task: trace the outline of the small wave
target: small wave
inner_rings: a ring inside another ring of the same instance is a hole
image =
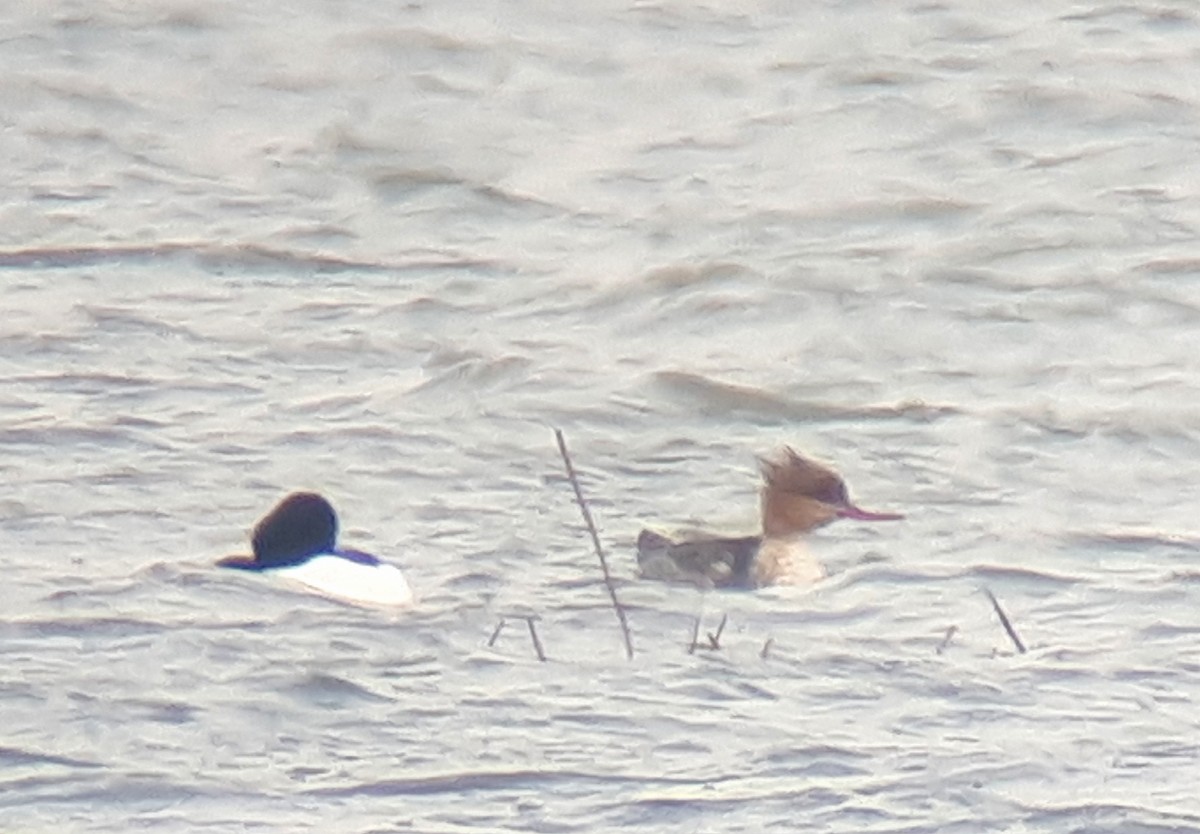
[[[36,752],[16,748],[0,746],[0,764],[7,766],[36,765],[58,765],[67,767],[86,768],[98,768],[104,766],[97,762],[52,754]]]
[[[1014,410],[1009,417],[1012,422],[1024,424],[1044,434],[1072,439],[1082,439],[1094,435],[1140,442],[1151,440],[1177,439],[1190,440],[1200,433],[1200,416],[1195,411],[1166,407],[1142,408],[1128,407],[1071,411],[1049,405],[1037,404],[1031,407]]]
[[[408,391],[413,395],[436,393],[444,393],[447,388],[456,389],[460,388],[478,393],[485,387],[492,387],[505,383],[519,384],[527,379],[533,361],[526,357],[511,354],[496,357],[470,356],[452,364],[429,379],[419,383]]]
[[[240,270],[267,269],[289,272],[370,272],[387,273],[408,270],[451,267],[492,266],[489,262],[471,258],[431,257],[389,262],[335,256],[323,253],[294,251],[257,244],[217,244],[201,242],[176,241],[153,244],[118,244],[105,246],[43,247],[0,250],[0,269],[74,268],[115,263],[144,262],[160,262],[164,260],[191,260],[211,269],[235,268]]]
[[[305,702],[326,709],[346,708],[362,702],[385,703],[392,700],[347,679],[325,673],[312,673],[287,689],[290,693]]]
[[[1188,257],[1178,257],[1176,258],[1158,258],[1144,262],[1135,268],[1145,272],[1170,275],[1200,274],[1200,258]]]
[[[48,637],[79,637],[116,639],[158,635],[168,632],[173,626],[159,622],[117,617],[63,618],[51,620],[17,620],[3,624],[4,631],[41,638]],[[85,596],[92,601],[92,595],[74,591],[52,593],[47,597],[48,601],[57,602],[67,598]]]
[[[1068,587],[1085,581],[1082,577],[1065,575],[1019,567],[988,565],[976,565],[966,570],[966,575],[987,581],[1022,582],[1040,586],[1053,586]]]
[[[305,792],[307,795],[339,798],[361,796],[423,795],[447,793],[506,791],[517,789],[537,789],[566,784],[580,784],[613,785],[636,784],[644,788],[646,784],[702,786],[711,782],[684,778],[676,778],[660,775],[612,775],[579,771],[538,769],[534,770],[517,769],[506,771],[467,771],[374,781],[351,785],[315,788]]]
[[[951,406],[929,404],[919,400],[907,400],[892,404],[850,406],[831,403],[795,400],[754,387],[719,381],[694,373],[682,371],[660,371],[653,374],[653,383],[674,397],[691,400],[703,407],[722,413],[737,413],[746,412],[766,417],[778,417],[796,420],[902,420],[918,422],[930,422],[941,417],[958,414],[959,410]]]
[[[736,263],[718,261],[696,264],[677,264],[652,270],[641,279],[641,285],[658,290],[665,289],[675,290],[713,283],[725,284],[736,278],[752,274],[748,269]]]
[[[184,339],[197,343],[204,341],[194,330],[179,324],[166,322],[162,317],[154,317],[141,315],[131,309],[116,306],[89,304],[77,304],[74,309],[85,316],[100,329],[107,332],[118,331],[125,333],[136,332],[147,332],[158,336]],[[116,385],[128,378],[123,375],[109,374],[108,376]]]
[[[1147,640],[1158,640],[1179,637],[1193,638],[1200,633],[1200,625],[1180,625],[1164,622],[1155,622],[1139,629],[1138,633]],[[1138,673],[1134,673],[1129,675],[1133,679],[1138,679]]]
[[[1144,529],[1118,529],[1116,530],[1084,531],[1067,532],[1062,537],[1067,543],[1084,547],[1101,547],[1110,548],[1114,546],[1140,551],[1164,547],[1185,547],[1191,549],[1200,549],[1200,535]]]
[[[819,782],[796,781],[791,775],[779,777],[746,777],[717,781],[713,780],[666,789],[650,789],[633,798],[628,810],[669,807],[683,807],[698,815],[703,809],[746,805],[751,802],[777,801],[782,800],[797,801],[819,794],[831,799],[835,792],[830,789],[827,777]]]
[[[950,577],[946,574],[899,568],[879,560],[873,560],[832,575],[825,586],[846,589],[861,585],[880,585],[901,587],[907,585],[918,585],[931,582],[942,581]]]

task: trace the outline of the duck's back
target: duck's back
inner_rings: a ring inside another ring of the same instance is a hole
[[[643,530],[639,535],[637,546],[639,567],[642,577],[650,579],[688,583],[703,587],[752,588],[757,586],[752,570],[762,539],[756,536],[730,538],[702,537],[677,542],[650,530]]]

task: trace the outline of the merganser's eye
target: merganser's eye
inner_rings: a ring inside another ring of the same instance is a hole
[[[839,479],[832,481],[825,485],[818,491],[815,496],[818,500],[831,505],[840,505],[848,503],[848,493],[844,482]]]

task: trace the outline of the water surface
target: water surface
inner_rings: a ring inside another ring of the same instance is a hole
[[[0,186],[0,404],[1,540],[0,815],[20,831],[608,831],[1166,831],[1197,830],[1197,531],[1192,460],[1200,458],[1197,361],[1197,14],[1191,5],[855,3],[336,4],[37,2],[4,9],[0,85],[8,175]],[[808,593],[712,594],[637,582],[632,544],[643,523],[754,528],[757,455],[786,442],[837,465],[862,505],[907,513],[899,525],[833,525],[812,541],[833,577]],[[422,600],[396,616],[347,606],[213,567],[284,492],[326,492],[341,512],[345,542],[403,564]],[[552,437],[564,429],[630,612],[636,656],[629,663]],[[519,620],[486,645],[500,618],[534,613],[550,662],[538,663]],[[1031,651],[1016,655],[981,588],[1000,597]],[[710,632],[728,615],[719,650],[686,651],[696,615]]]

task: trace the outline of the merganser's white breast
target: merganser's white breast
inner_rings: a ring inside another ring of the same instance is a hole
[[[395,566],[370,557],[371,561],[349,557],[343,552],[316,554],[300,564],[272,569],[264,572],[287,580],[297,582],[312,590],[339,600],[366,605],[397,607],[411,605],[414,600],[413,592],[402,572]]]
[[[800,536],[764,538],[751,571],[757,587],[773,585],[810,586],[826,578],[826,572],[823,566],[812,554]]]

